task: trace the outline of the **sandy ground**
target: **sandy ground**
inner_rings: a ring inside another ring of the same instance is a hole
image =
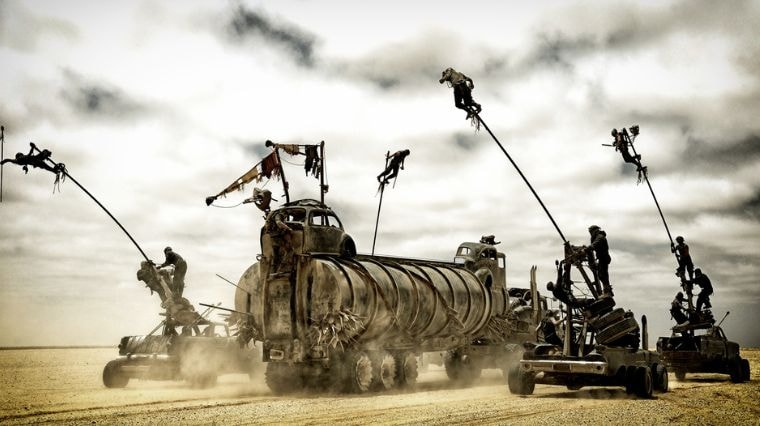
[[[422,373],[415,392],[371,394],[367,396],[306,394],[283,397],[272,395],[264,384],[262,370],[250,380],[247,375],[225,375],[214,389],[193,389],[181,382],[132,381],[126,389],[106,389],[101,382],[102,367],[117,354],[115,349],[0,350],[0,423],[15,424],[49,422],[83,424],[112,423],[147,424],[275,423],[418,424],[461,423],[558,424],[601,423],[626,424],[760,424],[760,349],[742,350],[742,356],[751,360],[752,382],[732,385],[723,375],[689,375],[683,383],[670,374],[671,391],[649,400],[636,400],[621,389],[585,388],[579,391],[569,391],[562,387],[537,385],[534,396],[520,397],[509,394],[498,370],[488,370],[478,384],[469,388],[459,388],[451,384],[442,370],[435,366]]]

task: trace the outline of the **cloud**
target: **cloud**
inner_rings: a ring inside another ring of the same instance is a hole
[[[72,24],[64,20],[34,14],[23,6],[24,2],[16,1],[2,1],[0,5],[0,45],[9,47],[15,50],[27,52],[36,50],[40,42],[45,39],[62,39],[72,43],[79,38],[79,30]]]
[[[64,84],[60,93],[61,97],[77,112],[85,115],[119,120],[133,116],[146,110],[145,106],[132,99],[118,88],[104,84],[87,81],[84,77],[69,69],[63,69]]]
[[[291,23],[277,21],[267,16],[262,12],[249,10],[240,5],[233,11],[233,15],[227,25],[228,32],[235,39],[241,41],[249,39],[258,39],[265,42],[270,42],[281,48],[292,57],[299,65],[309,68],[313,67],[315,62],[315,46],[316,40],[315,36]]]

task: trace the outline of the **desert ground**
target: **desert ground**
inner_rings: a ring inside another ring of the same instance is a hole
[[[375,393],[366,395],[308,394],[276,396],[269,391],[263,381],[263,366],[250,378],[242,374],[221,376],[216,387],[209,389],[194,389],[184,382],[153,382],[132,380],[125,389],[107,389],[102,385],[101,376],[103,366],[117,355],[117,349],[102,348],[98,349],[36,349],[0,351],[0,423],[19,424],[48,422],[82,424],[115,423],[126,424],[242,424],[249,423],[300,424],[438,424],[443,423],[576,424],[583,423],[604,424],[760,424],[760,349],[742,349],[742,356],[750,360],[752,371],[751,383],[731,384],[726,376],[709,374],[689,375],[680,383],[670,374],[671,391],[648,400],[639,400],[616,388],[584,388],[578,391],[569,391],[563,387],[537,385],[534,395],[521,397],[509,394],[499,370],[486,370],[481,380],[470,388],[458,387],[449,382],[444,371],[434,364],[422,372],[415,392]]]

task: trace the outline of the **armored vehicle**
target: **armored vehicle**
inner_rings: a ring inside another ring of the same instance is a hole
[[[615,307],[615,301],[611,296],[601,297],[597,280],[592,281],[584,268],[584,262],[589,262],[588,267],[595,273],[593,258],[586,259],[586,247],[576,247],[566,244],[565,259],[557,263],[557,284],[550,283],[546,286],[557,298],[566,304],[562,345],[546,343],[527,343],[520,363],[510,369],[507,379],[508,388],[511,393],[522,395],[532,395],[536,383],[565,386],[572,391],[587,386],[620,386],[640,397],[651,397],[653,390],[666,392],[668,388],[667,368],[660,360],[659,354],[648,350],[646,317],[642,316],[641,329],[631,313]],[[570,272],[572,266],[578,267],[588,287],[588,293],[574,294]],[[639,350],[639,339],[644,348]]]
[[[657,350],[665,364],[674,371],[677,379],[681,380],[685,379],[686,373],[714,373],[729,374],[731,382],[738,383],[750,380],[750,366],[748,360],[741,358],[738,344],[727,339],[724,332],[720,326],[707,325],[703,328],[685,327],[674,327],[674,334],[670,337],[659,337],[657,344]]]
[[[122,338],[118,347],[120,357],[107,363],[103,371],[103,383],[108,388],[124,388],[131,379],[150,380],[186,380],[194,387],[212,387],[216,382],[218,375],[232,373],[251,373],[255,361],[252,350],[240,346],[238,339],[230,335],[229,327],[223,323],[208,323],[202,332],[197,328],[185,328],[178,334],[175,329],[174,325],[164,326],[164,333],[138,336],[126,336]]]
[[[447,351],[447,371],[453,379],[468,381],[478,376],[481,368],[503,367],[504,357],[510,353],[509,343],[520,343],[530,336],[541,308],[537,291],[524,290],[518,297],[511,296],[506,286],[505,255],[498,252],[492,244],[466,243],[460,246],[454,262],[356,254],[355,244],[332,209],[317,200],[300,200],[285,204],[267,215],[261,234],[261,255],[239,280],[236,296],[236,310],[249,314],[251,337],[263,342],[263,361],[267,362],[266,382],[273,391],[281,393],[307,386],[357,392],[414,385],[417,374],[416,357],[424,351]]]

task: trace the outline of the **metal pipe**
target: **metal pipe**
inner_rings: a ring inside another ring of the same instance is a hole
[[[4,159],[4,126],[0,126],[0,161]],[[0,163],[0,202],[2,202],[3,186],[2,188],[3,176],[3,169],[4,165]]]

